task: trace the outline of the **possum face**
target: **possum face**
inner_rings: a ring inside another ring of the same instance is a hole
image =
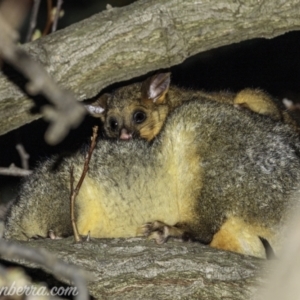
[[[151,114],[148,114],[147,109],[148,108],[137,105],[130,105],[121,109],[116,107],[109,109],[105,118],[104,122],[104,126],[105,134],[109,137],[114,138],[118,138],[122,140],[128,140],[132,138],[137,138],[142,136],[140,134],[144,132],[144,128],[147,127],[150,120]],[[142,137],[144,137],[143,133]]]
[[[142,138],[151,141],[160,131],[164,123],[168,113],[168,108],[166,99],[166,95],[169,89],[170,77],[170,73],[164,73],[153,76],[142,83],[137,83],[118,89],[112,93],[103,95],[87,108],[91,114],[101,119],[104,125],[104,130],[106,137],[115,138],[123,140],[129,140],[132,138]]]

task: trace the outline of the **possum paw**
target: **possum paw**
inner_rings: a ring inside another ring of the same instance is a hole
[[[156,221],[152,222],[149,222],[145,224],[138,229],[138,235],[141,235],[146,237],[149,239],[154,239],[157,244],[161,244],[166,243],[170,236],[171,237],[178,238],[184,241],[186,241],[193,240],[192,236],[183,228],[177,225],[173,226],[168,225],[160,221]]]
[[[139,235],[145,236],[149,239],[154,239],[157,244],[162,244],[166,242],[169,236],[169,226],[162,222],[158,221],[153,221],[155,222],[149,222],[141,226],[138,231]]]
[[[36,235],[29,238],[28,239],[36,240],[43,239],[48,239],[55,240],[64,238],[57,235],[56,234],[53,230],[49,230],[47,234],[47,236]]]

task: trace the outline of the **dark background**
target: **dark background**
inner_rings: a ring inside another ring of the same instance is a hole
[[[172,68],[172,82],[181,86],[212,91],[223,90],[238,91],[246,87],[261,88],[280,100],[284,98],[288,98],[296,102],[300,101],[300,32],[291,32],[270,40],[262,39],[255,39],[215,49],[199,54],[188,59],[183,63]],[[8,167],[12,162],[20,167],[20,159],[15,148],[16,143],[22,143],[29,154],[31,167],[34,167],[37,161],[56,153],[75,150],[88,140],[91,133],[91,128],[95,120],[87,117],[85,121],[78,129],[72,131],[70,135],[60,144],[54,147],[49,146],[44,142],[43,137],[47,124],[41,119],[0,137],[0,167]],[[59,21],[59,29],[81,20],[105,9],[107,1],[91,0],[64,0],[63,7],[65,14]],[[16,187],[6,184],[19,181],[15,178],[0,176],[0,204]],[[41,0],[42,6],[39,13],[38,28],[44,29],[47,16],[46,1]],[[120,6],[130,4],[131,0],[123,1],[108,1],[113,6]],[[26,36],[27,26],[26,21],[22,31],[22,40]]]

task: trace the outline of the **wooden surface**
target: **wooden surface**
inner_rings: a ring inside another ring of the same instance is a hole
[[[43,38],[23,46],[33,57],[44,65],[46,69],[60,85],[74,92],[79,100],[87,99],[96,95],[105,87],[113,83],[136,77],[156,69],[169,67],[180,63],[190,56],[203,51],[249,39],[260,37],[271,38],[288,31],[300,29],[300,4],[298,0],[283,1],[279,0],[252,1],[246,0],[239,1],[231,0],[213,2],[209,0],[198,1],[194,0],[181,1],[177,0],[142,0],[122,8],[112,8]],[[34,115],[29,112],[34,103],[25,96],[21,90],[7,80],[5,76],[0,75],[0,109],[1,113],[0,124],[0,135],[19,127],[40,117],[39,113]],[[7,71],[6,73],[20,84],[20,78]]]

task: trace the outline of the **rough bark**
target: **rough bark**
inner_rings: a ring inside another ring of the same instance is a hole
[[[180,63],[190,56],[199,52],[248,39],[260,37],[271,38],[288,31],[300,29],[300,2],[296,0],[285,1],[277,0],[243,0],[239,1],[231,0],[222,1],[170,0],[142,0],[122,8],[112,8],[36,41],[22,46],[42,64],[58,83],[74,92],[80,101],[94,96],[110,84],[135,77],[156,69],[169,67]],[[0,75],[0,108],[1,112],[0,125],[0,135],[40,117],[29,113],[33,103],[17,88],[7,80],[5,76]]]
[[[32,241],[25,244],[37,247],[43,247],[54,253],[63,260],[79,266],[90,273],[93,279],[89,284],[89,293],[97,299],[230,299],[234,300],[251,299],[258,299],[261,292],[261,288],[266,282],[265,275],[273,268],[268,261],[224,251],[220,251],[194,243],[182,243],[178,241],[170,241],[163,245],[157,245],[150,241],[138,238],[124,239],[104,239],[75,244],[72,238],[60,240],[46,240]],[[33,279],[39,281],[46,280],[41,273],[34,272],[35,276]],[[61,283],[47,281],[52,285],[60,285]],[[32,264],[25,262],[27,266],[36,267]],[[20,262],[24,265],[24,261]]]

